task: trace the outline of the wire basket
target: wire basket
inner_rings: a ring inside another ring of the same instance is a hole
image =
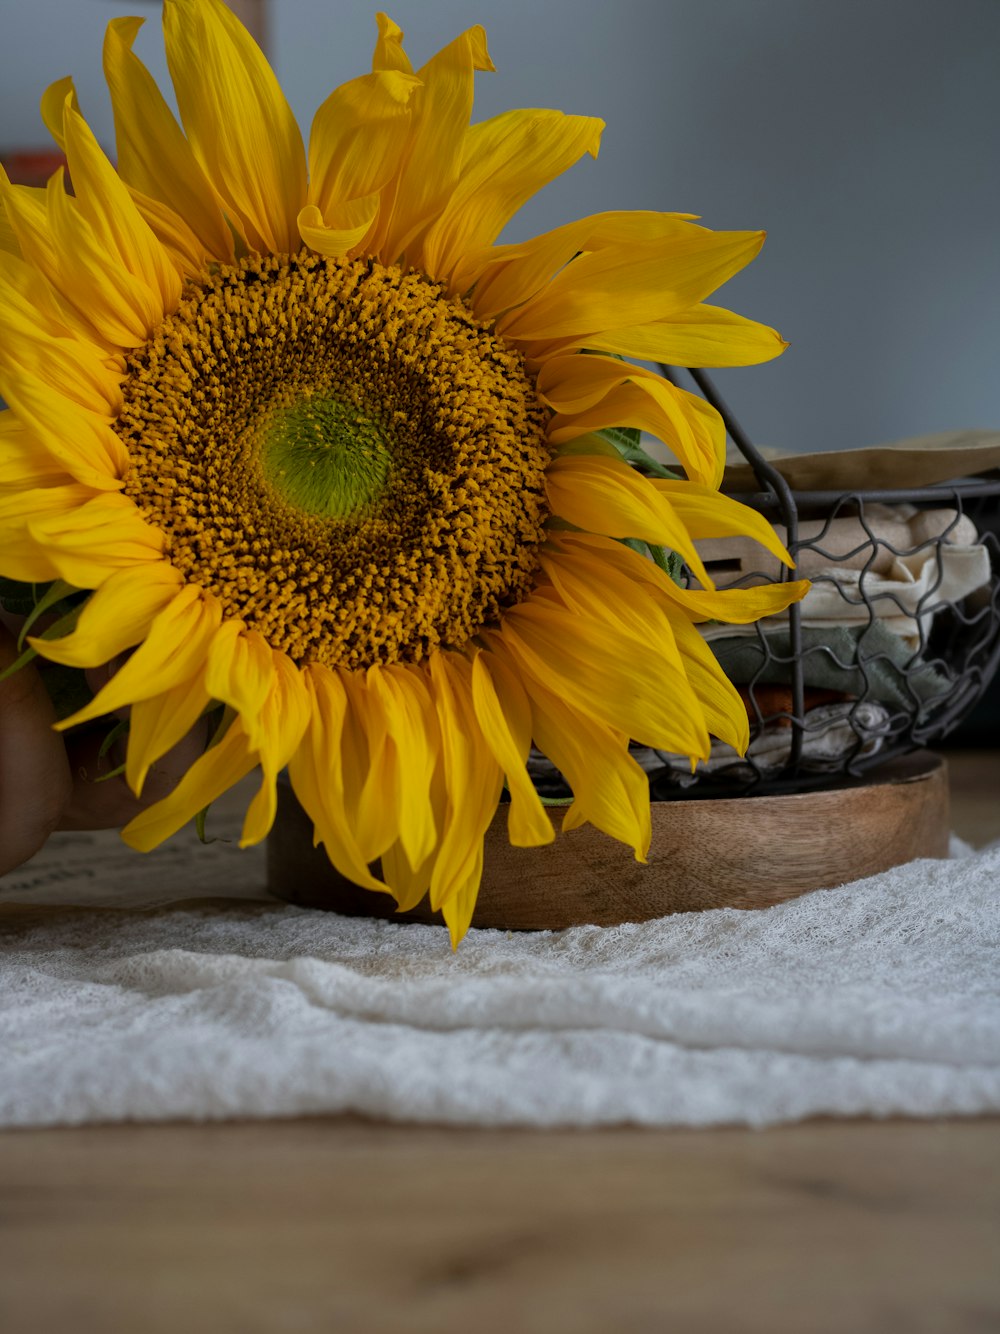
[[[836,784],[944,738],[974,707],[1000,663],[1000,478],[967,478],[911,490],[795,491],[751,443],[703,370],[688,372],[706,399],[718,410],[735,445],[753,471],[760,490],[735,496],[784,529],[789,550],[833,616],[818,623],[794,604],[784,618],[758,622],[747,634],[727,637],[730,627],[709,627],[707,637],[729,677],[740,685],[751,721],[751,746],[746,758],[715,744],[711,760],[692,775],[688,763],[655,751],[638,753],[659,799],[782,793]],[[751,569],[713,570],[717,588],[737,587],[797,576],[783,567]],[[674,381],[674,370],[661,368]]]

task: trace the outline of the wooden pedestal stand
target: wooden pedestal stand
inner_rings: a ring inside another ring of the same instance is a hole
[[[950,825],[945,761],[920,751],[833,789],[789,795],[652,803],[652,844],[647,865],[637,863],[627,848],[588,826],[558,837],[548,846],[527,850],[509,846],[506,831],[507,807],[501,807],[486,834],[484,875],[472,926],[519,930],[556,929],[583,924],[613,925],[650,919],[672,913],[725,907],[745,909],[771,906],[815,889],[835,887],[920,857],[946,857]],[[425,924],[442,921],[425,900],[415,910],[399,915],[391,896],[360,889],[333,870],[322,850],[312,848],[312,824],[285,787],[268,847],[268,885],[272,893],[296,905]],[[558,830],[562,811],[552,808],[553,821]]]

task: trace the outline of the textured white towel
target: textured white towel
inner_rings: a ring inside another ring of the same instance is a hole
[[[1000,1109],[1000,1000],[997,987],[1000,934],[1000,847],[953,861],[925,861],[759,912],[720,910],[611,929],[581,928],[544,935],[473,931],[455,954],[443,929],[346,918],[266,903],[131,910],[90,908],[0,916],[0,1124],[21,1126],[129,1119],[264,1117],[351,1110],[379,1117],[487,1125],[656,1125],[769,1124],[815,1115],[968,1114]]]

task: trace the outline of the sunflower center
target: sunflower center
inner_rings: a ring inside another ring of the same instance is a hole
[[[328,517],[344,517],[369,511],[384,489],[389,477],[392,461],[391,441],[380,426],[351,405],[318,397],[308,397],[286,408],[278,408],[266,425],[261,454],[262,469],[269,484],[300,511]]]
[[[331,260],[306,252],[293,257],[252,257],[217,271],[189,293],[148,344],[129,356],[118,429],[132,458],[124,490],[166,535],[167,556],[188,578],[218,596],[227,610],[297,661],[361,668],[377,662],[418,661],[437,647],[460,647],[532,589],[545,522],[546,416],[519,355],[460,303],[422,276],[367,260]]]

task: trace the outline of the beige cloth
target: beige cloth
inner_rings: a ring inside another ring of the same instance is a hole
[[[935,612],[945,603],[957,603],[988,585],[992,576],[988,549],[978,541],[974,523],[952,509],[918,511],[910,506],[866,506],[864,526],[857,517],[803,523],[799,538],[818,544],[799,553],[796,573],[814,582],[801,605],[803,626],[864,625],[874,616],[916,651],[926,640]],[[741,580],[745,586],[777,579],[779,563],[747,538],[702,541],[696,544],[708,569],[722,587]],[[757,632],[754,626],[709,625],[701,628],[707,640]],[[786,612],[760,623],[765,626],[788,624]],[[788,540],[784,527],[775,527],[782,541]]]
[[[1000,1110],[1000,1018],[996,962],[1000,909],[1000,847],[962,860],[920,862],[760,911],[716,910],[615,927],[531,933],[473,930],[455,953],[444,928],[349,918],[265,902],[0,914],[5,964],[0,973],[0,1126],[315,1115],[346,1111],[399,1121],[534,1126],[775,1124],[813,1116],[971,1115]],[[183,898],[204,850],[189,842],[187,866],[179,858],[156,888],[160,899]],[[150,893],[158,864],[121,848],[123,903],[129,874],[136,897]],[[214,866],[217,887],[237,888],[257,861],[229,847]]]

